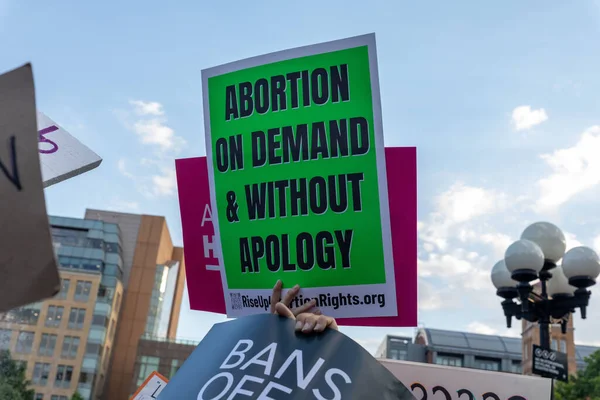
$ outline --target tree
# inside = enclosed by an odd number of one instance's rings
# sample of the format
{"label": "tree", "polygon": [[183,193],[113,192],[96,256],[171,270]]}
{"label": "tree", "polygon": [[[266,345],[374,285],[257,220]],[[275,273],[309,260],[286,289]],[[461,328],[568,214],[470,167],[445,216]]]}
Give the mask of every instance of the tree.
{"label": "tree", "polygon": [[586,363],[586,368],[575,376],[571,376],[568,383],[558,382],[555,388],[555,400],[600,400],[600,349],[585,359]]}
{"label": "tree", "polygon": [[33,399],[35,392],[33,389],[29,389],[30,382],[26,379],[25,366],[12,359],[9,350],[0,350],[0,400],[28,400]]}
{"label": "tree", "polygon": [[71,400],[84,400],[84,399],[80,393],[79,392],[75,392],[71,398]]}

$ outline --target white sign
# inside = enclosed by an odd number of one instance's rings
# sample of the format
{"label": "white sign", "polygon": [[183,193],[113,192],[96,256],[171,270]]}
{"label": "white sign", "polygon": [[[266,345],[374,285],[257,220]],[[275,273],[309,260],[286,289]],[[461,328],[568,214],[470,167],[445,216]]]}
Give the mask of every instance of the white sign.
{"label": "white sign", "polygon": [[98,167],[102,161],[100,157],[61,127],[55,122],[38,110],[37,114],[39,155],[41,164],[44,187],[46,187],[84,173]]}
{"label": "white sign", "polygon": [[138,389],[132,397],[131,400],[153,400],[157,399],[159,395],[163,390],[167,384],[168,380],[158,372],[154,371],[148,377],[144,382]]}
{"label": "white sign", "polygon": [[35,93],[31,65],[28,64],[0,76],[0,192],[2,199],[0,214],[0,312],[5,312],[16,307],[54,296],[60,290],[60,282],[51,237],[42,183],[42,177],[38,152],[38,136],[36,121]]}
{"label": "white sign", "polygon": [[551,380],[549,379],[502,372],[495,372],[455,367],[450,367],[427,364],[379,359],[380,363],[390,370],[404,385],[411,389],[414,396],[419,400],[433,399],[450,400],[546,400],[551,399]]}

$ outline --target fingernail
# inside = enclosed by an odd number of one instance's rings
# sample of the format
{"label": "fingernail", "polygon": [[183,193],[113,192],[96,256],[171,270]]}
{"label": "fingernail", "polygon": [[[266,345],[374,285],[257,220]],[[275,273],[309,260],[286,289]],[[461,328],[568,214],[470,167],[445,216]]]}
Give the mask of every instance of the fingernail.
{"label": "fingernail", "polygon": [[303,325],[303,324],[301,321],[297,321],[295,326],[295,330],[298,331],[302,329]]}
{"label": "fingernail", "polygon": [[294,286],[293,289],[294,290],[298,290],[300,288],[298,284]]}
{"label": "fingernail", "polygon": [[276,286],[277,284],[279,287],[282,283],[282,281],[281,280],[277,280]]}
{"label": "fingernail", "polygon": [[314,330],[320,332],[324,330],[325,328],[325,326],[323,324],[319,323],[315,326]]}

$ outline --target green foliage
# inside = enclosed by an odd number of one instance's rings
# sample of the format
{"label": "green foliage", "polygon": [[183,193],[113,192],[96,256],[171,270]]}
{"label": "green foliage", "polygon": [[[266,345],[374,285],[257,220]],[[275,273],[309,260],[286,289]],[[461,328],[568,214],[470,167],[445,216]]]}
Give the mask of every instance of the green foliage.
{"label": "green foliage", "polygon": [[26,378],[25,367],[11,358],[10,352],[7,350],[0,350],[0,400],[28,400],[33,399],[35,393],[33,389],[28,389],[30,382]]}
{"label": "green foliage", "polygon": [[84,400],[80,393],[79,392],[75,392],[71,398],[71,400]]}
{"label": "green foliage", "polygon": [[600,349],[585,359],[587,365],[585,370],[581,371],[575,376],[571,376],[568,383],[558,382],[555,387],[555,400],[600,400]]}

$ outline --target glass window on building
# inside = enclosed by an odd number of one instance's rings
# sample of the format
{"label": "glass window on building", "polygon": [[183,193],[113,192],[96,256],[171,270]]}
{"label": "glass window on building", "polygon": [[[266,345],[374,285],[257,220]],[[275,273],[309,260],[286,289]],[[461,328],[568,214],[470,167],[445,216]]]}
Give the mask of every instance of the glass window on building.
{"label": "glass window on building", "polygon": [[70,279],[61,279],[61,287],[60,291],[56,297],[58,299],[67,299],[68,294],[70,286]]}
{"label": "glass window on building", "polygon": [[9,350],[10,348],[10,344],[12,336],[12,330],[6,329],[0,329],[0,350]]}
{"label": "glass window on building", "polygon": [[50,305],[46,316],[45,326],[50,327],[59,328],[61,323],[64,311],[64,307],[60,306]]}
{"label": "glass window on building", "polygon": [[103,347],[101,344],[95,343],[90,343],[89,341],[87,342],[85,352],[86,356],[96,356],[98,357],[102,355]]}
{"label": "glass window on building", "polygon": [[80,343],[80,338],[75,336],[65,336],[63,340],[63,344],[61,352],[61,357],[67,359],[75,359],[77,355],[78,350]]}
{"label": "glass window on building", "polygon": [[52,357],[54,353],[55,347],[56,347],[57,335],[44,333],[41,338],[39,347],[38,351],[38,355],[43,356],[47,356]]}
{"label": "glass window on building", "polygon": [[521,362],[516,360],[512,360],[510,367],[510,372],[520,374],[522,373],[522,369]]}
{"label": "glass window on building", "polygon": [[160,357],[142,356],[139,357],[140,368],[137,381],[137,387],[141,386],[147,377],[154,371],[158,371],[158,367],[160,362]]}
{"label": "glass window on building", "polygon": [[178,359],[173,359],[171,363],[171,367],[170,372],[169,379],[174,378],[172,377],[176,374],[180,367],[180,360]]}
{"label": "glass window on building", "polygon": [[501,360],[489,358],[483,358],[475,357],[475,368],[484,370],[495,371],[500,371]]}
{"label": "glass window on building", "polygon": [[92,325],[98,327],[108,328],[109,320],[106,316],[97,314],[94,314],[92,318]]}
{"label": "glass window on building", "polygon": [[557,351],[558,351],[558,343],[557,339],[552,339],[551,344],[551,349]]}
{"label": "glass window on building", "polygon": [[50,363],[35,363],[32,378],[32,383],[39,386],[46,386],[50,372]]}
{"label": "glass window on building", "polygon": [[75,294],[74,297],[75,301],[87,302],[89,299],[90,294],[92,285],[92,281],[80,281],[78,280],[76,284]]}
{"label": "glass window on building", "polygon": [[438,353],[436,357],[436,364],[447,366],[463,367],[463,357],[460,355],[446,354],[442,353]]}
{"label": "glass window on building", "polygon": [[71,308],[70,314],[69,317],[68,328],[70,329],[74,329],[79,330],[83,329],[83,326],[85,318],[85,314],[86,310],[82,308]]}
{"label": "glass window on building", "polygon": [[396,360],[406,360],[407,358],[407,351],[402,349],[391,349],[390,352],[390,358]]}
{"label": "glass window on building", "polygon": [[12,310],[5,314],[3,321],[11,323],[26,325],[36,325],[38,321],[41,307],[41,303],[34,303],[26,306],[18,307]]}
{"label": "glass window on building", "polygon": [[36,393],[34,399],[35,400],[43,400],[44,398],[44,397],[43,393]]}
{"label": "glass window on building", "polygon": [[120,245],[117,243],[105,242],[105,251],[109,253],[115,253],[120,254],[121,252]]}
{"label": "glass window on building", "polygon": [[72,377],[73,371],[73,367],[65,365],[58,365],[56,375],[55,382],[54,386],[58,388],[70,388],[71,384]]}
{"label": "glass window on building", "polygon": [[69,400],[67,396],[59,395],[52,395],[51,398],[51,400]]}
{"label": "glass window on building", "polygon": [[33,343],[35,334],[34,332],[20,331],[18,337],[15,352],[23,354],[27,354],[31,353]]}
{"label": "glass window on building", "polygon": [[97,301],[111,304],[114,296],[114,292],[115,292],[114,288],[107,287],[107,286],[101,283],[99,286],[98,291],[98,297]]}
{"label": "glass window on building", "polygon": [[560,347],[559,351],[563,353],[567,353],[567,348],[566,341],[564,340],[560,340]]}

